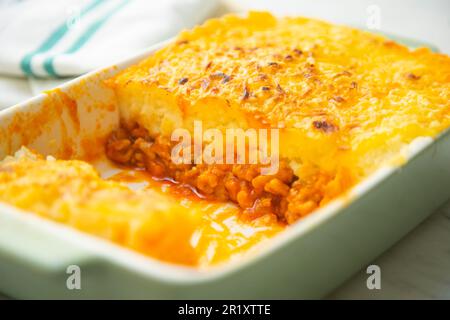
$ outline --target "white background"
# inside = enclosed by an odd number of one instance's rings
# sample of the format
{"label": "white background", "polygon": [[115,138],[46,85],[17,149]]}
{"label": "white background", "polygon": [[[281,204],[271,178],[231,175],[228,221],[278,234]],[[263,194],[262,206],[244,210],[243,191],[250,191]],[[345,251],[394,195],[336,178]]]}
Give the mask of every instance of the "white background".
{"label": "white background", "polygon": [[365,26],[368,18],[367,8],[372,5],[377,5],[381,10],[381,30],[398,35],[423,41],[434,44],[446,53],[450,53],[450,0],[444,0],[238,0],[229,0],[225,2],[244,9],[269,10],[277,14],[300,15],[319,18],[338,23],[348,24],[361,27]]}

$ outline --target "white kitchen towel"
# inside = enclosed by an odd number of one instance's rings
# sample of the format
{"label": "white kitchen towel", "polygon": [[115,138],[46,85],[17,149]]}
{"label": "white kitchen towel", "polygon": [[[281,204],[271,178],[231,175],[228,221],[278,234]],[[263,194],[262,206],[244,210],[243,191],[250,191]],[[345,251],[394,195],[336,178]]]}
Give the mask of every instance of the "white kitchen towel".
{"label": "white kitchen towel", "polygon": [[184,28],[191,27],[211,15],[216,8],[218,1],[214,0],[41,0],[8,0],[0,0],[0,69],[0,75],[53,78],[75,76],[112,63],[124,57],[172,36]]}

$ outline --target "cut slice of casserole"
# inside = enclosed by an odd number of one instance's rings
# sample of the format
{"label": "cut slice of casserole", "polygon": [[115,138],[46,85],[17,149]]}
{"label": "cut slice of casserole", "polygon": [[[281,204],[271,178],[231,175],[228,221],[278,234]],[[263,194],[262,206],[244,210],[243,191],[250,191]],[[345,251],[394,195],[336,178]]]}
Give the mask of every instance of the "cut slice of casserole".
{"label": "cut slice of casserole", "polygon": [[[419,136],[433,136],[447,128],[450,122],[450,60],[448,56],[434,53],[424,48],[411,50],[381,36],[308,18],[276,18],[265,12],[252,12],[246,17],[231,16],[209,20],[203,25],[182,33],[171,43],[140,63],[125,70],[108,82],[116,92],[124,127],[112,136],[107,145],[107,152],[111,159],[121,163],[144,167],[154,175],[165,176],[191,185],[208,197],[236,202],[251,215],[272,215],[291,223],[338,196],[379,167],[393,159],[403,147]],[[280,169],[275,175],[263,176],[251,165],[175,165],[170,161],[171,133],[178,128],[193,130],[194,121],[201,121],[204,129],[251,128],[279,128]]]}
{"label": "cut slice of casserole", "polygon": [[[0,162],[0,201],[49,219],[102,238],[160,260],[180,264],[201,267],[209,267],[253,253],[270,238],[282,230],[284,226],[274,221],[261,220],[243,224],[237,217],[235,206],[206,202],[184,193],[177,195],[171,189],[174,185],[161,183],[140,176],[136,171],[124,172],[104,180],[90,163],[78,160],[60,160],[50,157],[45,158],[23,147],[13,156],[9,156]],[[137,190],[130,187],[134,184],[142,186]]]}

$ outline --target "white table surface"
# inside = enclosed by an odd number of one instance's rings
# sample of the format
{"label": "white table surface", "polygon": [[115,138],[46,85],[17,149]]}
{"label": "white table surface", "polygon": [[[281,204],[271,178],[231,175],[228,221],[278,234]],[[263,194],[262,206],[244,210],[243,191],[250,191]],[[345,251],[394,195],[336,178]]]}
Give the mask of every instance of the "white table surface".
{"label": "white table surface", "polygon": [[[381,269],[381,290],[368,290],[366,286],[367,275],[365,270],[360,271],[328,297],[332,299],[402,299],[406,298],[419,299],[450,299],[450,202],[448,202],[397,244],[374,261]],[[301,15],[320,18],[334,22],[361,26],[365,26],[368,18],[368,6],[377,5],[380,10],[380,30],[401,36],[419,40],[434,44],[443,52],[450,54],[450,0],[342,0],[338,1],[328,0],[284,0],[225,0],[227,6],[234,8],[268,10],[278,14]]]}

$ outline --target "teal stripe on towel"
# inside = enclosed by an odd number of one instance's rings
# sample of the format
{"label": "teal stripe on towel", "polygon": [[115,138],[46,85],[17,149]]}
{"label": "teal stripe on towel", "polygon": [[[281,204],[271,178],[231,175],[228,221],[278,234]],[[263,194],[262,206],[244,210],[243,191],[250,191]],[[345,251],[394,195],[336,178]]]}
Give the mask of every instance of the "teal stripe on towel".
{"label": "teal stripe on towel", "polygon": [[[82,48],[89,40],[108,20],[112,16],[132,0],[124,0],[110,10],[102,17],[98,20],[92,23],[80,37],[75,41],[71,47],[61,54],[70,54],[75,52]],[[61,77],[57,73],[54,66],[54,59],[59,55],[58,54],[47,57],[44,62],[44,68],[48,74],[54,77]]]}
{"label": "teal stripe on towel", "polygon": [[[35,76],[32,70],[31,63],[35,55],[41,53],[45,52],[49,50],[55,46],[64,36],[68,32],[69,28],[66,22],[65,22],[59,26],[38,48],[31,52],[25,55],[20,64],[23,72],[28,76]],[[82,17],[99,5],[107,0],[93,0],[90,4],[83,8],[80,12],[80,18]]]}

